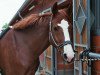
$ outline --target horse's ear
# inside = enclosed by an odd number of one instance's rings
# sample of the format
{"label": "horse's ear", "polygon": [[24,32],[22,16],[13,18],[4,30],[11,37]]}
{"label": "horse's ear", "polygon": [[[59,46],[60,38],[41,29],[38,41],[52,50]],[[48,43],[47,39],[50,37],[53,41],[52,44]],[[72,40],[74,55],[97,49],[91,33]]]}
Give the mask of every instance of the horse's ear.
{"label": "horse's ear", "polygon": [[52,10],[53,15],[56,15],[58,13],[58,9],[57,2],[53,5]]}

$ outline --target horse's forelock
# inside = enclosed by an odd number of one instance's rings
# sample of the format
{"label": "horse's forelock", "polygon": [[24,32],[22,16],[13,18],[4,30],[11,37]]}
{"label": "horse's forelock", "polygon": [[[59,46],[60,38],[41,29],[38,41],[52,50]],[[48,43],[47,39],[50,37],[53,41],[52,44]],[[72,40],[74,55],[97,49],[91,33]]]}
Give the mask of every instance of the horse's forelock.
{"label": "horse's forelock", "polygon": [[72,19],[71,15],[72,17],[72,12],[70,12],[69,14],[68,9],[65,8],[61,10],[58,12],[62,15],[59,15],[63,17],[63,19],[65,19],[67,21],[69,21],[67,22],[72,24]]}
{"label": "horse's forelock", "polygon": [[66,12],[62,9],[63,10],[59,10],[59,12],[53,17],[53,21],[52,21],[54,25],[56,25],[61,22],[62,19],[65,19],[65,21],[67,17],[66,16]]}
{"label": "horse's forelock", "polygon": [[33,23],[37,21],[35,20],[38,20],[39,16],[38,14],[31,14],[31,15],[23,19],[17,23],[13,25],[13,29],[24,29]]}

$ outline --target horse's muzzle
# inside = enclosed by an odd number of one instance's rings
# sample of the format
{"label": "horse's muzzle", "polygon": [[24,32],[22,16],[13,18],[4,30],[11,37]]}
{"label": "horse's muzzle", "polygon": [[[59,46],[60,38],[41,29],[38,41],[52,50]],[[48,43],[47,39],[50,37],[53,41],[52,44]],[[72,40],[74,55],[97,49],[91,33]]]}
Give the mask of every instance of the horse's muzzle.
{"label": "horse's muzzle", "polygon": [[68,61],[68,59],[67,54],[62,54],[63,60],[66,62],[70,63],[74,61],[74,58],[71,59],[71,61]]}

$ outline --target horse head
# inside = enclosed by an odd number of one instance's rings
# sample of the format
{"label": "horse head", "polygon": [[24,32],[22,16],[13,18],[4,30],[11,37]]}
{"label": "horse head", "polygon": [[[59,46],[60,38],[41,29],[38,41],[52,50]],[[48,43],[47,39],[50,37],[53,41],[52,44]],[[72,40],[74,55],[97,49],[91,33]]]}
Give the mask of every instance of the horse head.
{"label": "horse head", "polygon": [[55,46],[56,49],[60,52],[61,52],[62,55],[63,53],[63,57],[65,61],[71,62],[71,61],[74,57],[74,51],[73,50],[71,41],[70,36],[68,29],[70,26],[68,22],[65,20],[67,20],[67,16],[66,11],[63,10],[59,11],[57,9],[57,3],[55,3],[52,9],[53,16],[51,17],[51,21],[49,29],[49,39],[52,45]]}

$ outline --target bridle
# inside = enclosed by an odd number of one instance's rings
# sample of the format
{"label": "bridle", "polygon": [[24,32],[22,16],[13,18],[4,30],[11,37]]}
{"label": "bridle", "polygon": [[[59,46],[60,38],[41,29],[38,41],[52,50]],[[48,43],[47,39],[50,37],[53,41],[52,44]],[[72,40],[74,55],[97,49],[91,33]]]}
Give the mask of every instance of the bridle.
{"label": "bridle", "polygon": [[63,51],[60,51],[59,48],[61,48],[68,44],[72,44],[71,41],[64,41],[63,43],[59,44],[58,45],[54,38],[52,31],[52,17],[53,15],[50,16],[49,29],[49,42],[52,40],[55,46],[59,53],[60,52],[62,55]]}
{"label": "bridle", "polygon": [[59,44],[58,45],[54,38],[52,30],[52,19],[53,15],[50,16],[49,29],[49,41],[50,43],[52,39],[52,41],[55,46],[55,47],[59,53],[60,53],[63,58],[63,59],[66,63],[67,61],[64,55],[64,51],[62,50],[58,50],[61,48],[62,48],[68,44],[72,44],[71,41],[64,41],[63,43]]}

